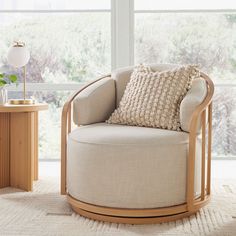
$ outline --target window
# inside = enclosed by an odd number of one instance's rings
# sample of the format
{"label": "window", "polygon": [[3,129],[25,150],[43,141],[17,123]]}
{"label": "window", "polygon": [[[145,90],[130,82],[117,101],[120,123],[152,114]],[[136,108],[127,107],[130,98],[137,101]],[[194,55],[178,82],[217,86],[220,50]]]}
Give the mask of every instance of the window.
{"label": "window", "polygon": [[[40,112],[39,142],[39,157],[42,159],[60,159],[60,127],[61,109],[66,98],[86,81],[94,79],[98,76],[111,72],[111,25],[110,0],[97,1],[93,0],[80,1],[72,0],[45,0],[41,1],[31,0],[1,0],[0,5],[0,29],[1,33],[0,44],[0,65],[1,71],[17,73],[22,81],[22,71],[14,69],[8,65],[6,58],[8,48],[12,45],[13,41],[18,40],[25,42],[31,53],[31,57],[27,67],[27,85],[28,97],[33,96],[39,101],[46,101],[49,105],[49,110],[44,112]],[[9,88],[9,98],[18,98],[22,96],[22,85],[17,88],[13,87]]]}
{"label": "window", "polygon": [[217,0],[213,2],[210,0],[200,0],[196,1],[182,0],[175,0],[177,1],[169,0],[162,1],[150,0],[134,0],[135,2],[135,10],[138,11],[159,11],[157,10],[163,11],[168,10],[166,11],[191,10],[198,11],[202,12],[208,10],[224,10],[235,9],[236,7],[236,2],[233,0]]}
{"label": "window", "polygon": [[27,76],[30,83],[71,83],[80,82],[93,79],[95,76],[109,72],[111,68],[110,23],[110,12],[90,12],[70,13],[54,12],[52,13],[5,13],[0,15],[1,19],[1,24],[0,29],[2,33],[1,42],[2,46],[0,47],[1,63],[0,65],[5,67],[9,70],[13,70],[8,65],[6,59],[7,50],[14,40],[19,40],[25,42],[31,53],[31,57],[27,69]]}
{"label": "window", "polygon": [[[140,63],[175,63],[182,64],[189,63],[200,64],[202,69],[208,73],[216,84],[216,90],[214,98],[213,133],[213,158],[236,158],[236,149],[234,143],[236,139],[236,125],[234,121],[236,117],[235,97],[236,83],[236,1],[232,0],[217,1],[203,0],[196,1],[180,0],[175,1],[169,0],[164,1],[148,0],[58,0],[0,0],[0,28],[1,32],[0,43],[0,66],[1,70],[19,73],[21,80],[21,70],[17,71],[8,66],[6,59],[7,50],[14,40],[20,40],[25,41],[31,52],[31,59],[27,66],[28,96],[34,96],[40,101],[48,101],[50,109],[40,114],[40,158],[60,158],[60,121],[61,109],[65,99],[85,82],[94,79],[100,75],[109,73],[113,69]],[[18,88],[10,87],[10,98],[21,96],[22,84]],[[50,155],[42,150],[48,150],[50,145]],[[51,132],[45,132],[46,128]]]}
{"label": "window", "polygon": [[135,64],[140,63],[170,63],[187,64],[185,63],[199,64],[202,70],[208,73],[213,80],[216,86],[213,107],[213,154],[214,158],[231,158],[236,156],[235,144],[236,136],[236,105],[235,97],[236,73],[236,11],[236,1],[213,1],[196,1],[194,2],[185,0],[173,1],[168,0],[163,2],[151,0],[135,0],[135,43],[134,58]]}
{"label": "window", "polygon": [[87,11],[92,10],[97,11],[102,10],[110,10],[111,7],[110,0],[98,0],[100,1],[92,0],[81,1],[75,0],[39,0],[41,1],[35,0],[1,0],[0,4],[0,8],[1,10],[10,11],[16,11],[18,10],[23,11],[28,10],[32,11],[49,10],[49,11],[54,10],[63,10],[61,11],[70,10],[83,10]]}

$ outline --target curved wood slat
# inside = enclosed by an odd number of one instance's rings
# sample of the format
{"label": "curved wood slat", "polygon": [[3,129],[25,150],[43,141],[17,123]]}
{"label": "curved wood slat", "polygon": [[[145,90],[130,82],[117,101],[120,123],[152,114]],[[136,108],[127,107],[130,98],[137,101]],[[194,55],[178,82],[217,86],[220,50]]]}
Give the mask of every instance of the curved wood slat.
{"label": "curved wood slat", "polygon": [[93,205],[79,201],[68,195],[67,197],[68,201],[72,207],[75,212],[81,215],[95,220],[112,222],[116,223],[139,224],[144,224],[161,223],[180,219],[191,215],[197,212],[201,208],[209,203],[211,197],[207,196],[203,202],[200,198],[197,198],[192,211],[187,211],[187,206],[188,205],[184,204],[177,206],[163,208],[143,209],[131,209],[111,208]]}
{"label": "curved wood slat", "polygon": [[[204,100],[194,111],[191,118],[189,136],[189,155],[188,159],[187,178],[187,201],[188,209],[190,212],[193,208],[194,202],[194,180],[195,164],[196,142],[197,132],[198,120],[200,119],[202,112],[208,108],[208,107],[212,102],[212,100],[214,92],[214,85],[210,78],[204,73],[202,71],[200,74],[202,78],[206,81],[208,88],[208,92],[206,97]],[[211,130],[209,127],[208,136],[208,146],[210,141],[211,144]],[[210,126],[212,116],[209,116],[209,124]],[[208,162],[208,171],[209,169],[211,164],[212,163]],[[208,150],[208,154],[209,156],[209,152]]]}
{"label": "curved wood slat", "polygon": [[209,122],[208,129],[208,149],[207,166],[207,194],[209,195],[211,192],[211,155],[212,139],[212,134],[211,136],[212,130],[212,103],[210,103],[208,109],[208,124]]}
{"label": "curved wood slat", "polygon": [[201,200],[204,200],[205,196],[205,160],[206,162],[205,157],[205,145],[206,129],[206,110],[204,110],[202,114],[202,158],[201,163],[202,161],[201,170]]}
{"label": "curved wood slat", "polygon": [[162,223],[166,222],[175,221],[181,219],[185,217],[188,217],[196,213],[194,212],[187,212],[179,214],[167,216],[159,217],[124,217],[114,216],[102,215],[87,211],[81,209],[76,207],[72,206],[72,209],[77,213],[83,216],[91,219],[100,221],[116,223],[129,224],[151,224]]}
{"label": "curved wood slat", "polygon": [[181,205],[159,208],[138,209],[117,208],[100,206],[87,203],[78,200],[74,198],[68,194],[67,197],[68,202],[72,205],[77,208],[84,209],[82,210],[93,212],[97,214],[101,214],[114,216],[131,217],[153,217],[167,215],[177,214],[182,213],[187,211],[187,205],[186,203]]}

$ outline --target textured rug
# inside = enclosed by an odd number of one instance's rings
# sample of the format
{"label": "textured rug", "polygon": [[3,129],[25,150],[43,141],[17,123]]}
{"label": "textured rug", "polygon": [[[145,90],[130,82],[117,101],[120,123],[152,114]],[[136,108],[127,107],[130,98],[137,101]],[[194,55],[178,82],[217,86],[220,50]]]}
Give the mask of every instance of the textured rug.
{"label": "textured rug", "polygon": [[9,235],[38,235],[42,236],[47,235],[64,235],[68,236],[72,235],[85,236],[124,236],[143,235],[147,236],[166,235],[173,235],[177,236],[192,235],[225,236],[236,236],[236,180],[213,180],[212,199],[211,203],[194,216],[173,222],[153,225],[131,225],[108,223],[99,222],[87,219],[72,212],[64,196],[60,196],[59,191],[59,181],[54,178],[45,178],[35,183],[34,188],[34,192],[30,193],[22,192],[16,189],[10,188],[5,188],[0,190],[0,236]]}

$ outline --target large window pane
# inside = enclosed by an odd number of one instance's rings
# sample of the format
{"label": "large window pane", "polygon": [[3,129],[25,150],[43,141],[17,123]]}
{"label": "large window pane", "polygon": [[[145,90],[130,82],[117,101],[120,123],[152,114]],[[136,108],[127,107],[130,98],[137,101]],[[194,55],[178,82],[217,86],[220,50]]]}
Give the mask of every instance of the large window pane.
{"label": "large window pane", "polygon": [[211,75],[215,82],[229,80],[234,81],[236,73],[236,14],[227,14],[173,13],[169,14],[165,13],[137,13],[135,16],[135,63],[170,63],[187,64],[191,63],[196,64],[200,64],[202,69]]}
{"label": "large window pane", "polygon": [[214,0],[216,1],[208,0],[200,0],[196,1],[184,0],[174,0],[176,1],[170,0],[161,1],[153,0],[134,0],[135,2],[135,10],[184,10],[205,9],[236,9],[236,1],[234,0]]}
{"label": "large window pane", "polygon": [[216,87],[215,92],[213,103],[213,140],[212,155],[214,156],[226,158],[229,157],[236,157],[236,105],[235,107],[236,101],[236,87],[232,88],[228,87]]}
{"label": "large window pane", "polygon": [[111,51],[110,12],[104,12],[96,13],[52,13],[48,14],[42,13],[38,13],[30,14],[0,13],[0,29],[1,33],[0,42],[0,66],[2,70],[14,72],[17,70],[8,66],[6,58],[8,49],[14,40],[19,40],[25,42],[31,53],[30,61],[27,66],[27,78],[29,82],[66,83],[71,83],[84,81],[94,79],[99,75],[104,74],[109,72],[111,67]]}
{"label": "large window pane", "polygon": [[[193,13],[136,13],[135,18],[135,63],[166,63],[189,64],[199,64],[202,70],[207,72],[216,84],[218,83],[236,84],[236,14],[227,14],[219,13],[215,14]],[[235,106],[236,88],[224,86],[222,87],[216,87],[216,91],[214,96],[213,109],[213,156],[218,157],[227,157],[236,156],[235,142],[236,138],[236,110]]]}
{"label": "large window pane", "polygon": [[98,0],[100,1],[94,0],[1,0],[0,3],[0,9],[3,10],[61,10],[59,9],[66,10],[99,10],[110,9],[110,0]]}

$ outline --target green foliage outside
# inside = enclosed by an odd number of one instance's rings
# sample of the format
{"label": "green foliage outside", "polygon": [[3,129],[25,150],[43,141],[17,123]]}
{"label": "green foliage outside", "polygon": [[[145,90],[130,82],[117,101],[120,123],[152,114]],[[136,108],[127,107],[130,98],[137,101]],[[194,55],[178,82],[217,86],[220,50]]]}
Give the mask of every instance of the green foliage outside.
{"label": "green foliage outside", "polygon": [[17,79],[18,81],[17,75],[13,74],[10,74],[0,73],[0,88],[2,88],[8,85],[15,84],[19,83],[18,82]]}
{"label": "green foliage outside", "polygon": [[[8,67],[6,59],[7,51],[14,40],[24,41],[31,51],[31,58],[27,68],[27,78],[30,82],[63,83],[73,83],[82,82],[94,79],[102,74],[109,73],[111,69],[111,44],[110,13],[87,13],[67,14],[61,13],[49,14],[26,14],[23,19],[20,15],[1,14],[9,24],[5,25],[0,23],[1,36],[0,41],[0,65],[7,73],[16,73],[13,68]],[[205,14],[201,13],[149,14],[137,13],[135,17],[135,63],[156,63],[199,64],[201,69],[209,74],[215,82],[236,82],[236,14]],[[214,155],[236,155],[236,95],[236,88],[217,88],[214,98],[213,143]],[[70,93],[66,91],[62,92],[43,92],[29,93],[39,100],[48,102],[50,109],[40,114],[40,158],[60,158],[60,118],[62,105]],[[18,93],[10,92],[11,97],[19,96]],[[22,80],[20,72],[18,80]]]}
{"label": "green foliage outside", "polygon": [[[43,13],[41,14],[27,14],[22,17],[16,14],[0,14],[6,21],[12,23],[5,25],[0,23],[1,36],[0,39],[0,67],[7,72],[18,73],[19,79],[22,82],[22,75],[21,70],[16,70],[8,65],[6,57],[8,49],[14,40],[19,40],[25,42],[31,53],[30,61],[27,65],[27,81],[38,83],[74,83],[83,82],[94,79],[103,74],[109,73],[111,69],[111,53],[110,13],[89,13],[67,14],[62,13],[48,14]],[[60,159],[60,133],[61,111],[62,106],[70,93],[66,91],[56,91],[54,92],[36,92],[34,93],[28,92],[28,96],[33,96],[40,101],[44,101],[49,103],[49,111],[40,112],[40,125],[39,129],[40,141],[39,146],[40,158]],[[9,98],[18,98],[23,95],[18,92],[9,92]]]}
{"label": "green foliage outside", "polygon": [[[167,14],[136,14],[135,55],[136,63],[165,63],[188,64],[198,64],[202,70],[209,74],[215,83],[236,83],[236,14],[225,14],[201,13]],[[224,87],[217,87],[215,92],[213,106],[213,156],[236,156],[236,88]]]}

